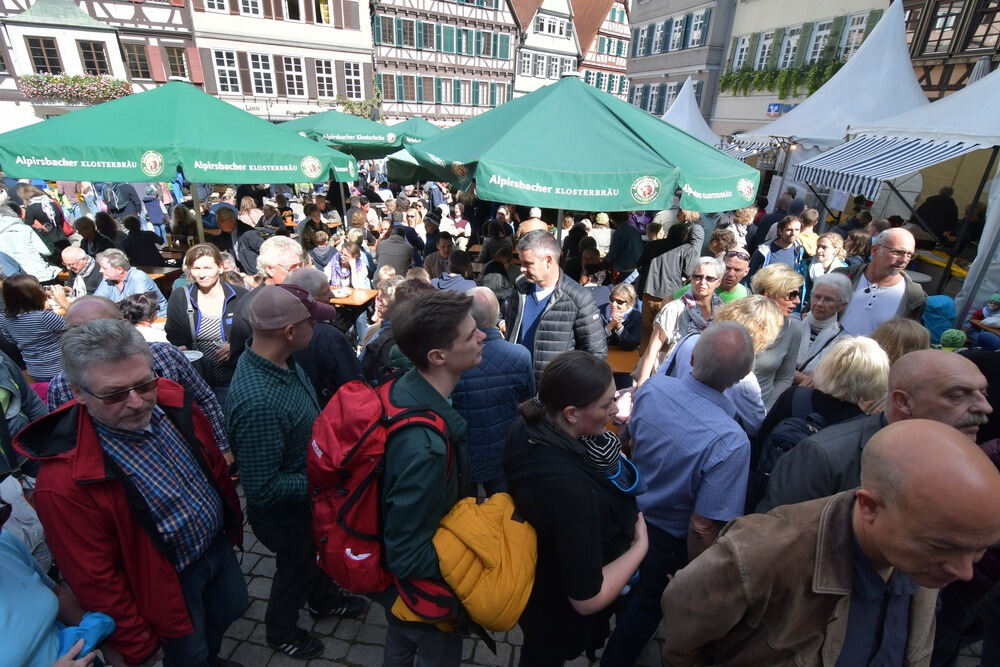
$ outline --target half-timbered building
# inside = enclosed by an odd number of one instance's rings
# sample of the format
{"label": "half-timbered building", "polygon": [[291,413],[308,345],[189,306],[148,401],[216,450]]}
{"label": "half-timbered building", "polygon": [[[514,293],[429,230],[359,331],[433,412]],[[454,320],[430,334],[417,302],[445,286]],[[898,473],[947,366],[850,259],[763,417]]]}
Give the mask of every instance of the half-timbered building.
{"label": "half-timbered building", "polygon": [[622,0],[572,0],[573,16],[577,35],[583,57],[579,68],[585,82],[625,100],[629,87],[626,65],[631,39],[627,1]]}
{"label": "half-timbered building", "polygon": [[581,54],[573,20],[571,0],[511,0],[514,12],[522,31],[521,45],[517,55],[514,89],[515,98],[558,80],[564,73],[577,71]]}

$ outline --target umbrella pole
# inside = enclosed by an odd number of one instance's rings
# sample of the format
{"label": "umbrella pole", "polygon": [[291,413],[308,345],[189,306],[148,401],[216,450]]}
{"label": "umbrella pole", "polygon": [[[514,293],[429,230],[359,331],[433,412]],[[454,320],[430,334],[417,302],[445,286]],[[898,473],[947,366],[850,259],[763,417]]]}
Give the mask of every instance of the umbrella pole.
{"label": "umbrella pole", "polygon": [[341,190],[342,208],[341,213],[343,217],[342,220],[343,228],[346,229],[350,227],[350,221],[346,219],[346,214],[349,207],[349,192],[347,189],[345,182],[340,182],[338,186]]}
{"label": "umbrella pole", "polygon": [[557,213],[556,228],[557,232],[556,237],[559,242],[561,247],[563,232],[562,227],[562,223],[564,215],[564,209],[559,208]]}
{"label": "umbrella pole", "polygon": [[976,208],[981,197],[991,170],[996,160],[1000,146],[994,146],[990,157],[972,202],[967,211],[958,231],[958,237],[949,253],[949,258],[936,290],[939,294],[951,276],[951,269],[959,252],[964,249],[963,242],[967,240],[969,229],[971,212]]}
{"label": "umbrella pole", "polygon": [[192,184],[191,190],[194,213],[196,221],[198,242],[201,243],[205,243],[205,239],[200,202],[198,195],[198,184]]}

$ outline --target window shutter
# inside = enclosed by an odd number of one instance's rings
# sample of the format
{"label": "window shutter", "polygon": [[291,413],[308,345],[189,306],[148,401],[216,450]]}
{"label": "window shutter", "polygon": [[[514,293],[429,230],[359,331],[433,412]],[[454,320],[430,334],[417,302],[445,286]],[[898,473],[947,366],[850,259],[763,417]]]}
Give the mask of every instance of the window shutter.
{"label": "window shutter", "polygon": [[785,32],[785,28],[784,27],[776,29],[772,42],[772,45],[770,53],[764,67],[771,68],[777,66],[779,55],[782,49],[782,44]]}
{"label": "window shutter", "polygon": [[699,106],[700,108],[703,87],[705,82],[701,80],[695,80],[693,84],[694,93]]}
{"label": "window shutter", "polygon": [[[382,44],[381,16],[375,15],[373,18],[373,31],[374,41],[376,45]],[[307,3],[308,6],[308,0]]]}
{"label": "window shutter", "polygon": [[394,20],[394,42],[395,46],[402,46],[402,20],[397,16]]}
{"label": "window shutter", "polygon": [[167,81],[166,70],[161,51],[161,47],[157,45],[146,45],[151,77],[156,83],[162,83]]}
{"label": "window shutter", "polygon": [[598,53],[604,54],[606,52],[607,42],[606,38],[604,36],[600,36],[598,40]]}
{"label": "window shutter", "polygon": [[396,97],[397,101],[403,101],[405,98],[405,91],[404,80],[402,75],[395,76]]}
{"label": "window shutter", "polygon": [[463,52],[464,36],[464,29],[455,29],[456,36],[455,41],[455,53],[460,54]]}
{"label": "window shutter", "polygon": [[286,90],[285,80],[284,59],[280,56],[273,56],[273,66],[275,90],[279,97],[285,97],[287,93]]}
{"label": "window shutter", "polygon": [[632,57],[637,57],[639,54],[638,50],[639,46],[639,39],[640,29],[635,27],[632,32]]}
{"label": "window shutter", "polygon": [[867,19],[865,31],[863,39],[867,39],[868,36],[881,17],[884,12],[882,9],[876,9],[869,12]]}
{"label": "window shutter", "polygon": [[472,106],[479,106],[479,91],[480,85],[477,80],[472,80],[472,91],[471,100]]}
{"label": "window shutter", "polygon": [[434,82],[434,101],[436,104],[440,104],[442,100],[443,90],[442,79],[439,77],[435,77]]}
{"label": "window shutter", "polygon": [[495,81],[491,81],[489,87],[489,104],[492,108],[497,106],[497,84]]}
{"label": "window shutter", "polygon": [[846,22],[847,16],[837,16],[833,21],[829,37],[822,53],[821,58],[826,59],[833,59],[838,56],[841,44],[841,40]]}
{"label": "window shutter", "polygon": [[474,50],[474,55],[479,56],[483,55],[483,35],[481,31],[477,30],[474,33],[474,41],[475,45]]}
{"label": "window shutter", "polygon": [[463,52],[467,55],[474,55],[476,43],[475,35],[476,31],[470,28],[463,30],[464,34]]}
{"label": "window shutter", "polygon": [[205,91],[211,94],[217,94],[216,79],[214,73],[214,63],[211,50],[206,48],[195,48],[199,55],[192,57],[192,63],[195,57],[199,57],[202,71],[208,73],[204,78]]}
{"label": "window shutter", "polygon": [[737,46],[739,39],[738,37],[732,37],[730,44],[728,61],[727,68],[730,71],[732,71],[736,56]]}
{"label": "window shutter", "polygon": [[248,53],[240,51],[236,53],[241,87],[243,95],[255,95],[252,85],[252,81],[250,75],[249,68]]}
{"label": "window shutter", "polygon": [[337,95],[346,96],[345,62],[341,61],[334,61],[334,67]]}
{"label": "window shutter", "polygon": [[373,63],[367,62],[362,64],[362,96],[366,98],[372,95],[372,88],[374,77]]}
{"label": "window shutter", "polygon": [[667,84],[661,84],[659,87],[657,104],[654,113],[658,115],[662,115],[666,109],[666,100]]}
{"label": "window shutter", "polygon": [[641,86],[640,107],[645,110],[648,106],[651,89],[651,85],[647,84]]}
{"label": "window shutter", "polygon": [[658,44],[653,46],[653,53],[664,53],[670,50],[672,28],[673,24],[673,19],[671,18],[663,22],[662,41]]}
{"label": "window shutter", "polygon": [[424,94],[423,77],[419,76],[416,76],[415,89],[415,97],[417,102],[424,102]]}
{"label": "window shutter", "polygon": [[807,22],[802,25],[798,40],[796,52],[791,64],[794,67],[798,67],[803,64],[807,55],[810,45],[811,38],[814,26],[814,22]]}
{"label": "window shutter", "polygon": [[501,59],[506,60],[510,58],[510,35],[506,34],[500,34],[498,38],[498,52],[497,56]]}
{"label": "window shutter", "polygon": [[360,30],[360,12],[358,3],[350,0],[345,0],[343,4],[344,28],[350,30]]}
{"label": "window shutter", "polygon": [[303,16],[305,24],[312,24],[317,23],[314,13],[316,9],[313,0],[304,0],[303,4],[304,6],[304,11]]}
{"label": "window shutter", "polygon": [[744,63],[744,67],[755,68],[755,64],[757,52],[760,43],[761,33],[753,33],[750,38],[747,52],[747,56]]}
{"label": "window shutter", "polygon": [[205,79],[203,72],[201,60],[199,54],[199,50],[195,47],[187,47],[185,50],[189,65],[191,82],[197,84],[204,83]]}
{"label": "window shutter", "polygon": [[415,21],[415,48],[422,51],[423,45],[424,23],[420,21]]}
{"label": "window shutter", "polygon": [[271,0],[261,0],[262,13],[264,18],[273,18],[273,8],[271,4]]}
{"label": "window shutter", "polygon": [[318,98],[318,88],[315,62],[315,58],[304,58],[303,63],[305,74],[306,91],[308,98],[314,100]]}
{"label": "window shutter", "polygon": [[693,14],[687,14],[684,18],[684,28],[681,48],[689,48],[692,46],[691,41],[691,35],[693,20]]}
{"label": "window shutter", "polygon": [[703,46],[708,43],[708,39],[711,13],[711,8],[703,9],[703,19],[701,36],[696,46]]}
{"label": "window shutter", "polygon": [[452,26],[442,26],[442,32],[443,36],[444,52],[449,53],[455,53],[456,39],[456,29]]}
{"label": "window shutter", "polygon": [[642,55],[650,55],[653,51],[653,41],[655,34],[655,24],[649,24],[646,28],[647,36],[646,40],[645,49]]}
{"label": "window shutter", "polygon": [[453,104],[457,105],[461,105],[461,83],[459,79],[453,79]]}

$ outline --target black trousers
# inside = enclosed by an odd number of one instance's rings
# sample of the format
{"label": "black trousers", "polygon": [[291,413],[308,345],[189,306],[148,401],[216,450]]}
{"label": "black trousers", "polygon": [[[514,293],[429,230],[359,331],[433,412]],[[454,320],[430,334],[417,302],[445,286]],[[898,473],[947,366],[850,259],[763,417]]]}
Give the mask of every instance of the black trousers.
{"label": "black trousers", "polygon": [[266,633],[269,640],[280,643],[294,640],[299,632],[297,624],[300,609],[308,602],[315,610],[329,609],[340,595],[340,589],[325,572],[318,567],[316,558],[317,554],[310,523],[306,521],[289,524],[276,524],[250,521],[257,539],[276,555],[276,569],[265,614]]}

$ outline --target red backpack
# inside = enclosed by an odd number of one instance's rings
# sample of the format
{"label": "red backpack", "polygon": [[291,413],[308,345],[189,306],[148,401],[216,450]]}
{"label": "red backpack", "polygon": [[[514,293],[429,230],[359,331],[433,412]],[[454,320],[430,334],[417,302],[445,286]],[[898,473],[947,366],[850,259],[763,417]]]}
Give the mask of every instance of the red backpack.
{"label": "red backpack", "polygon": [[314,426],[306,467],[313,510],[312,525],[321,568],[346,590],[358,593],[383,592],[395,582],[385,563],[380,510],[381,488],[386,442],[393,433],[411,426],[423,426],[435,430],[447,444],[448,476],[452,472],[453,453],[444,418],[427,408],[402,408],[391,403],[390,392],[395,383],[393,379],[374,388],[361,381],[351,381],[340,387],[320,414]]}

